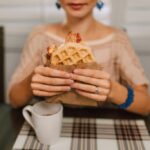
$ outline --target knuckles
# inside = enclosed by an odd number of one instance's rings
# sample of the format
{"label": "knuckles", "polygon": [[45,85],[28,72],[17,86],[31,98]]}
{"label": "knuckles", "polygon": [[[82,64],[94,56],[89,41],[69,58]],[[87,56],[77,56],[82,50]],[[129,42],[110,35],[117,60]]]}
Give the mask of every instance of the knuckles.
{"label": "knuckles", "polygon": [[111,84],[110,80],[107,80],[106,85],[108,86],[106,87],[110,89],[111,85]]}
{"label": "knuckles", "polygon": [[109,94],[110,89],[107,89],[106,91],[106,95]]}
{"label": "knuckles", "polygon": [[32,82],[30,85],[31,89],[34,89],[34,84]]}
{"label": "knuckles", "polygon": [[32,77],[31,81],[34,82],[35,82],[41,77],[37,74],[34,74]]}
{"label": "knuckles", "polygon": [[111,77],[110,74],[107,73],[107,78],[109,81]]}
{"label": "knuckles", "polygon": [[51,72],[54,70],[48,67],[41,66],[37,66],[34,70],[34,73],[37,74],[42,74],[43,72],[48,75],[51,75]]}
{"label": "knuckles", "polygon": [[100,98],[97,98],[99,102],[100,101],[104,101],[102,102],[106,101],[107,97],[105,94],[104,96],[100,96]]}
{"label": "knuckles", "polygon": [[34,90],[32,91],[34,95],[40,96],[40,93],[36,90]]}
{"label": "knuckles", "polygon": [[34,70],[35,75],[37,73],[39,73],[45,68],[41,66],[37,66]]}

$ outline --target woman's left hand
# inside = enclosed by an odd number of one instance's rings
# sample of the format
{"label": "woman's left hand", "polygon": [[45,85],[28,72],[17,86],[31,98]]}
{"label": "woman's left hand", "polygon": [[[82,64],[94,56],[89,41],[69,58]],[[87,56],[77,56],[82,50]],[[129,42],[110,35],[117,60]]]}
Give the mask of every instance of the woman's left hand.
{"label": "woman's left hand", "polygon": [[81,95],[97,101],[106,101],[106,99],[107,99],[111,89],[111,85],[110,76],[107,72],[98,70],[84,69],[75,69],[72,75],[71,76],[74,81],[75,79],[75,82],[70,86],[75,89],[76,89],[76,92]]}

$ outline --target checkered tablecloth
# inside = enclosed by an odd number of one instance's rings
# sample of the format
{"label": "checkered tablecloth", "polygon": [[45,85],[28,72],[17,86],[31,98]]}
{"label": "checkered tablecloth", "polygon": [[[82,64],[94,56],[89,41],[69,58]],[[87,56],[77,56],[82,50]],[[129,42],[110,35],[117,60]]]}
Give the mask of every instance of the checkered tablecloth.
{"label": "checkered tablecloth", "polygon": [[51,150],[150,150],[150,136],[143,120],[122,120],[100,119],[78,118],[63,118],[63,122],[61,136],[60,140],[54,145],[50,147],[51,146],[47,146],[40,144],[36,138],[35,134],[31,127],[25,122],[19,134],[13,147],[13,150],[40,150],[44,149]]}

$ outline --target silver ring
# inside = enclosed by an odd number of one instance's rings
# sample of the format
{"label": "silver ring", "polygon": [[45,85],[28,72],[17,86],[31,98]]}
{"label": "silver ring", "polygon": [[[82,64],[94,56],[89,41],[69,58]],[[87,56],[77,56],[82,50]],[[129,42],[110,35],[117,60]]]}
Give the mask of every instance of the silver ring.
{"label": "silver ring", "polygon": [[95,94],[100,94],[100,91],[98,87],[96,86]]}

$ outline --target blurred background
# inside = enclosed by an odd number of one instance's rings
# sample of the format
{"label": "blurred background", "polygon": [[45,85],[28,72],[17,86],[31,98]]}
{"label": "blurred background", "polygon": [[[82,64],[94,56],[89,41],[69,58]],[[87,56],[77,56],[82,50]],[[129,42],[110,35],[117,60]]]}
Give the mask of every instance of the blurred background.
{"label": "blurred background", "polygon": [[[56,0],[0,0],[0,27],[3,27],[4,31],[3,30],[4,36],[4,42],[2,39],[2,32],[0,33],[1,35],[0,57],[0,61],[3,61],[3,54],[4,56],[4,71],[3,68],[3,63],[1,62],[0,70],[1,78],[4,72],[5,97],[6,95],[6,90],[11,76],[19,61],[20,56],[22,48],[26,40],[27,36],[30,32],[34,26],[44,23],[51,23],[63,21],[65,19],[65,15],[62,9],[58,11],[55,5]],[[150,7],[150,0],[103,0],[106,4],[104,8],[100,11],[95,8],[94,13],[95,18],[107,24],[110,24],[117,27],[126,29],[129,35],[133,45],[140,58],[145,69],[146,74],[150,80],[150,71],[149,67],[150,63]],[[4,53],[1,52],[4,47]],[[4,79],[0,79],[2,82]]]}

